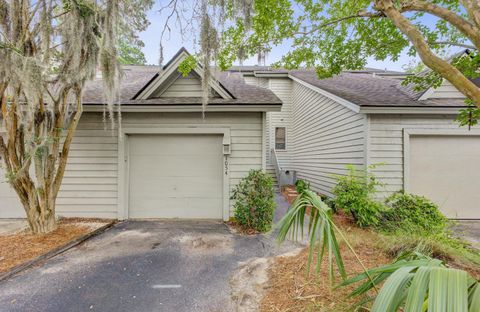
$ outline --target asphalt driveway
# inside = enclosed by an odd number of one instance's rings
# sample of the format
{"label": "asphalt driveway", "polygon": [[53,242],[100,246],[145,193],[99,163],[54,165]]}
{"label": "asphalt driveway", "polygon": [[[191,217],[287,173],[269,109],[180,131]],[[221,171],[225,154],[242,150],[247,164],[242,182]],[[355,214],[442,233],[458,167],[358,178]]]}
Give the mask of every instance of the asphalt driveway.
{"label": "asphalt driveway", "polygon": [[233,271],[238,267],[239,263],[255,257],[266,257],[287,252],[296,247],[291,242],[279,247],[270,235],[242,236],[233,233],[221,222],[129,221],[117,225],[112,229],[97,237],[50,260],[42,266],[30,269],[6,281],[0,282],[0,311],[116,311],[178,311],[233,311],[230,295],[229,279]]}

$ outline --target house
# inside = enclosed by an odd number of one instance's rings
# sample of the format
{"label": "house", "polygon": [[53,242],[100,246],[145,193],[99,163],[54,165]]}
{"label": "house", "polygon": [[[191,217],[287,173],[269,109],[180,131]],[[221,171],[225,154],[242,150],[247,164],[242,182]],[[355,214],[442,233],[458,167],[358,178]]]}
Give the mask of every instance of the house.
{"label": "house", "polygon": [[[230,191],[249,170],[265,167],[264,129],[266,112],[279,111],[283,102],[270,90],[247,84],[239,73],[223,73],[216,79],[208,81],[212,89],[212,95],[204,119],[202,112],[201,66],[195,68],[187,77],[183,77],[177,70],[180,63],[189,53],[183,48],[163,68],[152,66],[126,66],[121,89],[122,118],[120,135],[103,122],[103,94],[99,78],[88,85],[84,94],[84,111],[74,139],[65,176],[56,206],[58,216],[69,216],[120,218],[200,218],[228,220],[231,215]],[[15,194],[6,182],[0,185],[0,218],[24,217],[24,212]]]}
{"label": "house", "polygon": [[448,82],[444,82],[439,88],[416,91],[410,86],[401,85],[404,73],[369,70],[345,72],[332,78],[319,80],[313,70],[272,70],[260,68],[239,69],[248,83],[271,89],[283,102],[281,112],[267,112],[267,169],[273,172],[276,165],[283,170],[295,170],[297,178],[308,180],[316,191],[330,196],[335,183],[335,176],[347,174],[346,166],[352,164],[364,168],[376,164],[381,164],[370,171],[385,185],[379,188],[379,197],[385,197],[394,192],[403,190],[428,197],[438,204],[442,212],[450,218],[461,219],[480,219],[480,196],[476,183],[480,178],[480,129],[476,127],[470,130],[455,123],[459,109],[465,106],[465,97]]}
{"label": "house", "polygon": [[[287,70],[256,66],[235,67],[208,80],[213,92],[204,119],[202,115],[201,66],[184,78],[177,70],[180,63],[189,53],[182,48],[163,68],[152,66],[126,66],[121,88],[122,120],[120,133],[106,129],[102,117],[103,106],[101,83],[95,81],[89,84],[85,92],[84,103],[85,110],[75,137],[64,182],[57,203],[58,215],[118,218],[207,218],[228,220],[232,215],[231,190],[250,169],[263,169],[270,172],[295,171],[297,178],[308,180],[316,191],[330,195],[336,176],[347,173],[346,165],[352,164],[363,168],[373,164],[383,163],[371,171],[386,185],[378,191],[382,197],[402,189],[427,196],[436,202],[448,217],[462,219],[480,219],[480,194],[475,191],[475,182],[480,180],[480,143],[480,130],[460,128],[454,121],[459,109],[465,105],[463,95],[446,82],[439,88],[419,92],[401,84],[404,73],[376,70],[350,71],[329,79],[319,80],[313,70]],[[0,184],[0,217],[23,217],[23,211],[13,191],[5,184]]]}

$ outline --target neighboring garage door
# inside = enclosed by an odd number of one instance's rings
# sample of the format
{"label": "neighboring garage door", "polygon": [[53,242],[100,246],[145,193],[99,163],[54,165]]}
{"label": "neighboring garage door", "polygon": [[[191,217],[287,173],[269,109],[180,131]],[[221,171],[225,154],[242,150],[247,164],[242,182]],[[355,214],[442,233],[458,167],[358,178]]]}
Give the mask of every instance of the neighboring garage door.
{"label": "neighboring garage door", "polygon": [[480,136],[449,136],[431,135],[429,136],[410,136],[410,177],[409,184],[411,193],[423,195],[437,203],[444,214],[450,218],[461,219],[480,219],[480,193],[478,189],[480,178]]}
{"label": "neighboring garage door", "polygon": [[[25,212],[16,193],[12,187],[4,180],[6,180],[5,176],[5,172],[0,168],[0,218],[25,218]],[[1,164],[1,158],[0,161]]]}
{"label": "neighboring garage door", "polygon": [[131,135],[128,142],[129,156],[129,218],[187,218],[222,219],[223,190],[222,151],[222,137],[217,135]]}

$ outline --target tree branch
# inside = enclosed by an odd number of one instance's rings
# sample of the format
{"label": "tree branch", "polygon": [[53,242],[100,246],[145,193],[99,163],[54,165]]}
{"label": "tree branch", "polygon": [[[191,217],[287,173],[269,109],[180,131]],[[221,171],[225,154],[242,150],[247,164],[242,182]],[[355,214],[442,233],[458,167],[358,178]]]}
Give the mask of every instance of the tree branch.
{"label": "tree branch", "polygon": [[467,44],[455,42],[449,41],[437,41],[435,42],[428,42],[430,46],[431,45],[445,45],[456,46],[468,49],[476,50],[477,49],[475,46]]}
{"label": "tree branch", "polygon": [[78,86],[75,91],[76,101],[76,110],[67,131],[67,135],[63,144],[62,150],[58,167],[52,189],[53,194],[53,198],[55,199],[60,189],[64,174],[67,163],[71,143],[76,129],[83,111],[81,90]]}
{"label": "tree branch", "polygon": [[469,98],[473,100],[476,106],[480,108],[480,89],[456,68],[448,62],[440,58],[434,54],[420,31],[405,17],[396,9],[392,1],[393,0],[377,0],[375,6],[382,10],[401,32],[408,38],[415,48],[421,59],[424,64],[433,70],[437,72],[444,78],[454,85],[459,91]]}
{"label": "tree branch", "polygon": [[465,0],[461,0],[462,3],[470,18],[475,24],[479,29],[480,27],[480,3],[479,1]]}
{"label": "tree branch", "polygon": [[[430,2],[414,0],[413,1],[405,3],[400,10],[396,10],[399,12],[415,11],[424,12],[431,14],[445,20],[458,29],[462,33],[469,38],[476,47],[480,50],[480,31],[479,27],[469,22],[469,21],[458,15],[452,11]],[[380,3],[379,0],[375,2]]]}
{"label": "tree branch", "polygon": [[311,34],[321,29],[322,28],[330,26],[348,20],[358,18],[374,18],[385,17],[385,15],[381,12],[373,12],[361,11],[356,14],[351,15],[340,18],[333,20],[331,20],[325,23],[318,25],[314,26],[311,30],[302,32],[301,31],[293,33],[295,34],[293,35],[303,35],[303,36]]}

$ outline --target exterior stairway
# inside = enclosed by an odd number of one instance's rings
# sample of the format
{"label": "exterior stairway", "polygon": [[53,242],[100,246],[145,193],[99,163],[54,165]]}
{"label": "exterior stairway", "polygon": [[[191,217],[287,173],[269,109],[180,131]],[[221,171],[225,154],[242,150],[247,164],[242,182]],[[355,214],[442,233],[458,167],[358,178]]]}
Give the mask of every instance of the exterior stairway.
{"label": "exterior stairway", "polygon": [[267,164],[266,171],[266,173],[270,175],[272,177],[274,184],[274,188],[275,192],[280,192],[280,191],[276,175],[274,166],[270,164]]}

